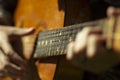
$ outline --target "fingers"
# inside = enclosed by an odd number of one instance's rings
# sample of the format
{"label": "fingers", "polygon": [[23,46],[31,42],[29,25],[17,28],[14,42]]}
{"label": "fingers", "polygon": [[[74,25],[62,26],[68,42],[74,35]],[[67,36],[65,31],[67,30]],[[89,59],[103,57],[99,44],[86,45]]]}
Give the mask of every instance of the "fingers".
{"label": "fingers", "polygon": [[91,58],[92,57],[95,55],[97,44],[97,39],[98,37],[94,35],[91,35],[88,39],[87,47],[87,51],[86,51],[87,53],[87,57]]}
{"label": "fingers", "polygon": [[5,66],[7,63],[8,59],[9,58],[5,57],[4,53],[0,50],[0,70],[2,70]]}
{"label": "fingers", "polygon": [[22,28],[8,27],[6,27],[0,26],[0,30],[5,32],[10,35],[17,35],[21,36],[29,34],[33,32],[34,32],[35,28],[30,28],[26,29]]}
{"label": "fingers", "polygon": [[0,46],[2,50],[4,53],[2,53],[9,57],[10,60],[16,64],[22,69],[24,69],[26,63],[25,60],[20,57],[13,49],[10,43],[9,42],[7,35],[8,34],[3,33],[5,32],[0,32],[1,36],[0,34]]}
{"label": "fingers", "polygon": [[99,45],[100,44],[104,42],[105,42],[105,38],[106,37],[102,36],[101,32],[102,34],[101,30],[96,28],[97,29],[89,28],[91,27],[83,29],[80,33],[77,34],[75,41],[69,44],[67,48],[67,55],[66,56],[68,60],[71,60],[76,54],[76,57],[79,53],[79,55],[83,55],[83,52],[86,52],[86,57],[91,58],[94,56]]}
{"label": "fingers", "polygon": [[85,28],[80,32],[77,34],[75,41],[70,43],[69,45],[68,43],[67,49],[67,53],[66,57],[69,61],[70,60],[74,57],[74,55],[79,53],[80,52],[81,52],[85,49],[87,41],[88,34],[89,34],[91,29],[92,28],[89,27]]}
{"label": "fingers", "polygon": [[70,42],[72,43],[68,44],[67,49],[67,53],[66,58],[69,60],[71,60],[73,56],[73,48],[74,42]]}
{"label": "fingers", "polygon": [[4,74],[4,75],[14,77],[12,78],[20,77],[24,75],[24,71],[21,70],[21,68],[11,63],[7,63],[9,64],[4,68],[6,70]]}
{"label": "fingers", "polygon": [[11,76],[9,77],[16,78],[24,76],[23,72],[24,73],[22,70],[18,69],[19,68],[15,65],[11,63],[8,63],[5,67],[5,68],[0,71],[0,77]]}
{"label": "fingers", "polygon": [[0,77],[5,76],[10,76],[14,77],[21,76],[25,75],[22,73],[26,71],[26,67],[27,65],[26,61],[19,56],[13,49],[9,41],[9,36],[14,35],[21,36],[26,35],[32,32],[33,30],[34,32],[34,28],[26,29],[13,28],[9,27],[0,27]]}
{"label": "fingers", "polygon": [[12,48],[12,46],[11,46],[9,41],[8,36],[5,32],[1,31],[0,32],[0,46],[2,50],[3,50],[6,55],[13,55],[11,53],[15,52],[14,51]]}
{"label": "fingers", "polygon": [[8,33],[12,35],[17,35],[22,36],[27,35],[33,32],[34,32],[35,29],[33,28],[25,29],[21,29],[15,28],[13,29]]}
{"label": "fingers", "polygon": [[106,38],[101,35],[95,35],[93,34],[88,37],[87,48],[86,55],[89,59],[90,58],[94,57],[96,52],[98,49],[99,47],[100,49],[100,45],[98,45],[104,43],[106,39],[104,39]]}
{"label": "fingers", "polygon": [[18,66],[19,67],[15,69],[21,69],[19,70],[25,71],[26,63],[27,62],[18,55],[16,54],[18,53],[14,53],[14,54],[9,56],[9,57],[11,61],[12,62]]}
{"label": "fingers", "polygon": [[116,16],[120,15],[120,9],[118,8],[113,7],[109,7],[107,10],[107,15],[108,17],[115,16]]}
{"label": "fingers", "polygon": [[[89,38],[92,34],[95,35],[101,35],[102,31],[101,33],[101,29],[97,28],[94,28],[94,29],[91,27],[87,27],[85,28],[79,33],[78,34],[76,37],[74,44],[74,51],[76,54],[83,51],[86,47],[88,43],[89,39]],[[96,40],[96,39],[95,38],[95,40]],[[92,41],[93,41],[93,40],[92,39]]]}
{"label": "fingers", "polygon": [[87,38],[90,32],[91,28],[89,28],[89,27],[84,29],[79,33],[77,34],[74,44],[74,51],[76,54],[80,52],[84,49],[85,49],[87,42]]}
{"label": "fingers", "polygon": [[9,76],[13,77],[17,77],[20,76],[18,77],[22,76],[23,72],[20,67],[16,65],[11,62],[10,61],[7,57],[8,56],[4,55],[4,54],[0,49],[0,77]]}

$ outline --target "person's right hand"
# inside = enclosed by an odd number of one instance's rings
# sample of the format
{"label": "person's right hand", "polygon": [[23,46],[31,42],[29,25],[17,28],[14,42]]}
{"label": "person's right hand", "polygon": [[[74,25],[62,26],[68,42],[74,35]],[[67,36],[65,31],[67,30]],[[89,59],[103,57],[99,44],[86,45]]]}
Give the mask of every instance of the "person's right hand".
{"label": "person's right hand", "polygon": [[27,65],[26,66],[26,61],[17,54],[17,52],[15,52],[11,44],[10,45],[11,40],[24,36],[28,34],[29,34],[34,31],[34,28],[27,29],[23,29],[17,28],[6,26],[0,26],[0,77],[11,76],[13,78],[15,78],[20,77],[26,75],[24,74],[25,70],[25,69]]}

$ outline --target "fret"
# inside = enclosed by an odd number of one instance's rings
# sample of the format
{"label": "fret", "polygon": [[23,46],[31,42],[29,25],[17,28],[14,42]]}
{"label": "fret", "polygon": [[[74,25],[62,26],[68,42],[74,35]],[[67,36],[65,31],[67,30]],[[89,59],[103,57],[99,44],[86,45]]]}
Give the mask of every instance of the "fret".
{"label": "fret", "polygon": [[48,48],[48,56],[51,56],[51,48],[52,47]]}
{"label": "fret", "polygon": [[71,42],[73,41],[73,38],[71,37],[69,37],[68,41]]}
{"label": "fret", "polygon": [[35,53],[34,57],[37,58],[43,57],[54,56],[61,55],[65,54],[67,45],[69,44],[67,43],[74,41],[75,37],[78,32],[82,30],[82,28],[86,26],[90,26],[94,27],[98,25],[102,25],[101,19],[100,21],[98,21],[86,23],[81,24],[73,25],[66,27],[60,29],[50,30],[43,31],[38,34],[37,44],[36,45],[38,46],[35,46]]}

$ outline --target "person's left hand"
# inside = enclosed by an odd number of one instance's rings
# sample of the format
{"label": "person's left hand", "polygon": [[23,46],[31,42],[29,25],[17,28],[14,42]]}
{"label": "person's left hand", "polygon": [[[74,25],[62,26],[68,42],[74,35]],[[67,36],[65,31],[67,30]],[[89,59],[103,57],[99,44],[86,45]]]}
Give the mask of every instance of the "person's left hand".
{"label": "person's left hand", "polygon": [[[67,52],[67,56],[66,56],[68,60],[74,60],[75,65],[76,64],[80,64],[81,67],[86,68],[89,70],[93,71],[94,72],[102,72],[104,70],[109,69],[109,68],[114,66],[118,64],[120,60],[120,58],[117,54],[112,51],[108,51],[105,45],[106,43],[106,39],[107,37],[102,34],[102,30],[97,28],[89,27],[84,27],[82,31],[78,33],[74,42],[72,42],[68,45]],[[108,7],[107,14],[109,17],[114,16],[119,16],[120,14],[120,9],[111,7],[109,9]]]}

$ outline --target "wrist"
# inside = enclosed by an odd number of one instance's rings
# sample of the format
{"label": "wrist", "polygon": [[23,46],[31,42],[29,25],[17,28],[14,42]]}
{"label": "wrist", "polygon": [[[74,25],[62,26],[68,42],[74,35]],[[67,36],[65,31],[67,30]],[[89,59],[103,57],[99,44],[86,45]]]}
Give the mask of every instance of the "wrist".
{"label": "wrist", "polygon": [[120,58],[117,53],[114,53],[110,51],[108,52],[107,53],[98,55],[92,58],[88,58],[85,56],[81,56],[78,58],[79,57],[75,58],[74,57],[73,64],[75,64],[76,66],[80,66],[79,67],[91,72],[99,74],[97,73],[101,73],[104,72],[110,69],[114,66],[118,65],[120,61]]}
{"label": "wrist", "polygon": [[21,80],[40,80],[40,78],[38,74],[38,72],[35,65],[33,61],[29,61],[28,65],[29,65],[27,69],[27,74],[26,72],[25,76],[22,77]]}

